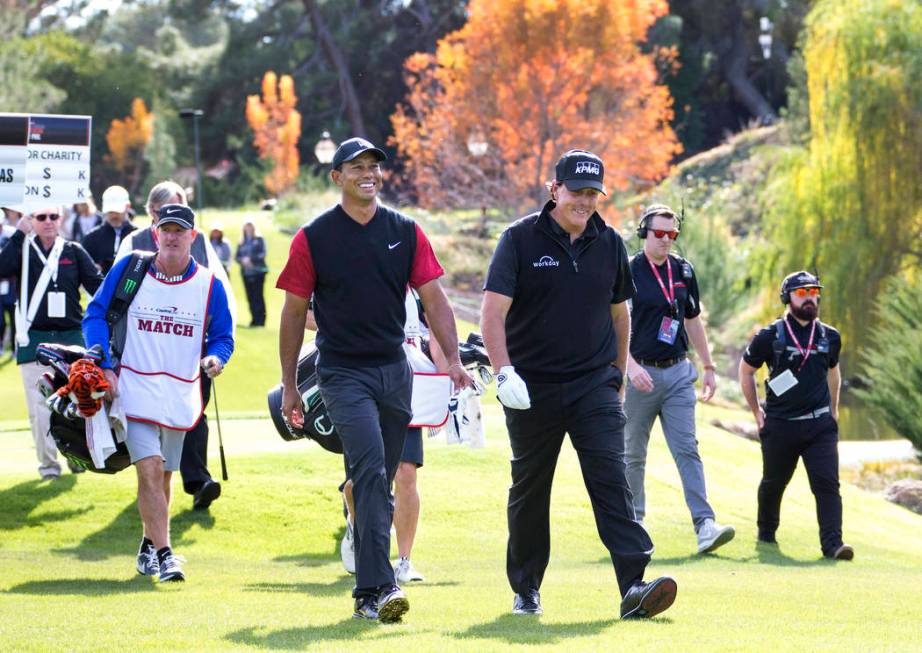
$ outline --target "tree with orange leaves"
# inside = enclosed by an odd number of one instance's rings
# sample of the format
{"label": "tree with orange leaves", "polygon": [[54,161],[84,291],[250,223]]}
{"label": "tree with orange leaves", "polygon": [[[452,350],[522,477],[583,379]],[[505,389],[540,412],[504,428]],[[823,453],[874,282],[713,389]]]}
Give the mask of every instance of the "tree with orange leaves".
{"label": "tree with orange leaves", "polygon": [[[391,118],[394,129],[392,140],[406,166],[397,186],[414,192],[419,203],[428,207],[498,206],[514,210],[543,203],[542,183],[551,177],[553,165],[559,155],[570,148],[590,149],[606,162],[606,185],[617,193],[644,188],[664,176],[681,147],[669,125],[673,102],[666,87],[658,82],[655,63],[658,56],[674,62],[675,52],[642,53],[640,46],[654,20],[668,12],[667,0],[470,0],[468,24],[440,41],[435,54],[414,54],[404,63],[409,94]],[[474,157],[479,142],[487,143],[486,153]]]}
{"label": "tree with orange leaves", "polygon": [[149,112],[143,99],[135,98],[132,103],[131,114],[122,120],[116,119],[112,120],[106,138],[110,153],[110,159],[116,170],[128,177],[123,181],[132,194],[137,192],[142,176],[145,161],[144,157],[145,149],[153,136],[154,124],[154,114]]}
{"label": "tree with orange leaves", "polygon": [[264,178],[264,185],[269,192],[278,196],[294,185],[299,172],[299,158],[297,144],[301,131],[301,115],[295,108],[297,101],[293,79],[288,75],[283,75],[278,80],[274,72],[269,71],[264,74],[262,85],[262,98],[258,95],[252,95],[247,98],[246,114],[247,120],[254,133],[254,144],[261,158],[269,163],[270,169]]}

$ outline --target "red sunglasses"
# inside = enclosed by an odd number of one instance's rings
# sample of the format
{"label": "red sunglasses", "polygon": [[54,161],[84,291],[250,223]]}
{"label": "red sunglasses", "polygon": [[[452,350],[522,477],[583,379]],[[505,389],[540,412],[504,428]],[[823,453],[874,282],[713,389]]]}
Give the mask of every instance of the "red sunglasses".
{"label": "red sunglasses", "polygon": [[671,230],[649,229],[656,239],[661,239],[665,236],[668,236],[669,239],[674,241],[678,237],[680,232],[677,230]]}
{"label": "red sunglasses", "polygon": [[57,214],[51,213],[53,214],[37,214],[33,216],[35,220],[40,221],[38,222],[43,222],[47,219],[53,221],[57,221],[61,217]]}
{"label": "red sunglasses", "polygon": [[815,287],[811,287],[809,288],[797,288],[792,291],[795,296],[802,298],[807,296],[814,297],[818,297],[820,294],[820,289]]}

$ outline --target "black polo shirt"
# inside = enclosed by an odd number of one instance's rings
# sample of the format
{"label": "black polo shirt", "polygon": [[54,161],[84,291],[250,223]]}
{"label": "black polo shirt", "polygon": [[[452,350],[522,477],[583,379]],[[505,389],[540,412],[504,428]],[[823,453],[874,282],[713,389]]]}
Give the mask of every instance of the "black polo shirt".
{"label": "black polo shirt", "polygon": [[[642,250],[631,259],[630,266],[636,288],[636,293],[631,303],[631,355],[636,359],[655,361],[678,358],[688,351],[688,339],[683,320],[695,318],[700,314],[699,291],[694,270],[690,263],[680,257],[670,255],[667,260],[672,270],[676,309],[680,324],[674,343],[670,344],[657,339],[664,317],[673,316],[669,303],[652,270],[645,254]],[[656,267],[668,292],[669,286],[667,262]]]}
{"label": "black polo shirt", "polygon": [[620,235],[596,213],[591,217],[583,234],[571,244],[568,234],[549,215],[555,204],[549,201],[540,212],[524,217],[509,226],[500,238],[488,271],[484,289],[513,298],[505,323],[507,347],[512,364],[526,381],[555,383],[571,381],[610,365],[617,357],[617,343],[611,316],[611,305],[623,302],[633,296],[634,288],[625,247]]}
{"label": "black polo shirt", "polygon": [[[757,370],[763,363],[769,366],[771,379],[790,369],[799,382],[779,397],[766,385],[766,399],[764,407],[767,416],[787,419],[799,416],[830,405],[830,397],[827,379],[828,371],[838,365],[841,346],[841,338],[839,332],[831,326],[822,324],[826,337],[821,336],[821,323],[817,320],[817,327],[809,357],[802,370],[798,370],[804,358],[784,328],[785,348],[776,370],[772,368],[774,356],[773,345],[777,338],[777,331],[774,323],[758,332],[743,354],[743,360]],[[806,349],[810,336],[811,324],[803,325],[788,315],[786,319],[802,348]]]}

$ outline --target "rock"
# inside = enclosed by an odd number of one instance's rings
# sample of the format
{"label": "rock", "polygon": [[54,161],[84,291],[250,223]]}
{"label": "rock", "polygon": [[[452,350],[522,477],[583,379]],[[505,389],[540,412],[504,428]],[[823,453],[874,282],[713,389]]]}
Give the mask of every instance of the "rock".
{"label": "rock", "polygon": [[885,497],[889,500],[910,510],[922,515],[922,480],[902,479],[891,484],[885,491]]}
{"label": "rock", "polygon": [[725,422],[722,420],[715,418],[710,420],[710,424],[714,426],[743,437],[750,440],[759,441],[758,430],[754,422]]}

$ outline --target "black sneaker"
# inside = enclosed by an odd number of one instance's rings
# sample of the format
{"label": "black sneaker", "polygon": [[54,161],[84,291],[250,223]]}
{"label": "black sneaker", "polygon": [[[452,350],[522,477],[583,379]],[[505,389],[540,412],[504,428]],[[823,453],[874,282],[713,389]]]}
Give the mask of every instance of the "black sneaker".
{"label": "black sneaker", "polygon": [[147,576],[158,576],[160,572],[160,566],[158,556],[154,546],[142,540],[138,553],[136,567],[139,574]]}
{"label": "black sneaker", "polygon": [[160,561],[159,570],[159,582],[185,582],[185,576],[180,565],[185,559],[170,552]]}
{"label": "black sneaker", "polygon": [[393,623],[401,621],[402,617],[409,609],[409,603],[403,591],[395,585],[391,589],[382,591],[379,595],[377,601],[377,611],[379,620],[383,623]]}
{"label": "black sneaker", "polygon": [[363,596],[356,598],[354,607],[353,618],[358,619],[376,620],[379,616],[377,605],[377,598],[373,596]]}
{"label": "black sneaker", "polygon": [[648,583],[639,581],[632,586],[621,601],[620,612],[622,619],[635,619],[650,618],[668,609],[674,602],[677,592],[677,585],[675,580],[670,577],[662,577]]}
{"label": "black sneaker", "polygon": [[852,546],[843,543],[830,555],[826,556],[826,557],[837,560],[849,561],[853,560],[855,552]]}
{"label": "black sneaker", "polygon": [[193,510],[206,510],[210,507],[211,503],[219,497],[221,493],[221,484],[211,479],[207,479],[198,491],[194,493],[193,506]]}
{"label": "black sneaker", "polygon": [[540,595],[538,590],[532,589],[523,594],[516,593],[514,599],[512,612],[516,615],[540,615],[544,613],[540,601]]}

